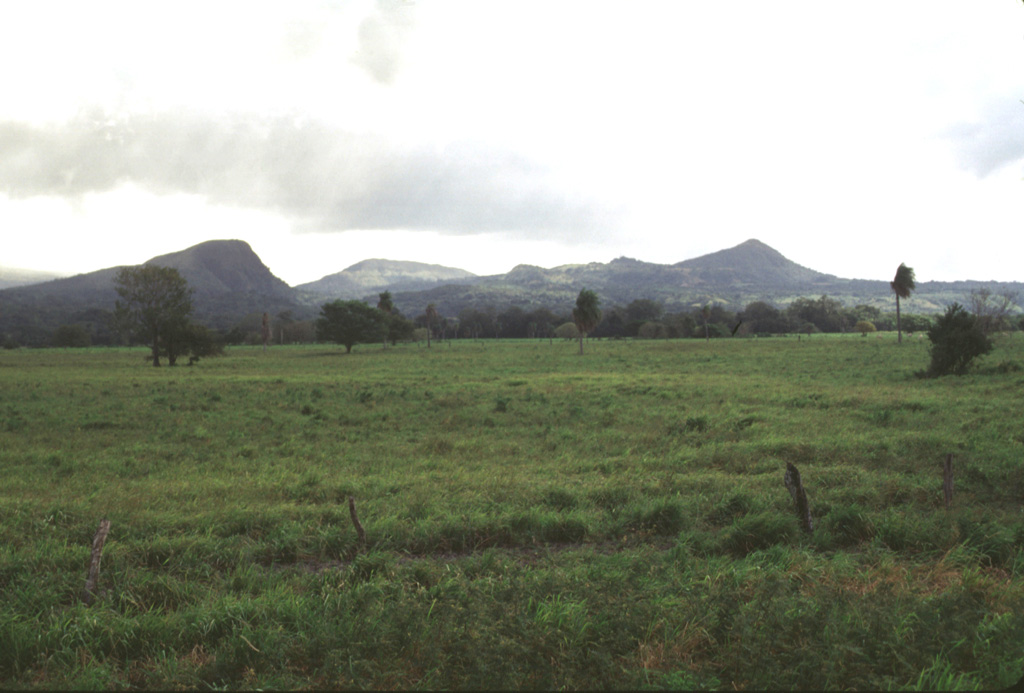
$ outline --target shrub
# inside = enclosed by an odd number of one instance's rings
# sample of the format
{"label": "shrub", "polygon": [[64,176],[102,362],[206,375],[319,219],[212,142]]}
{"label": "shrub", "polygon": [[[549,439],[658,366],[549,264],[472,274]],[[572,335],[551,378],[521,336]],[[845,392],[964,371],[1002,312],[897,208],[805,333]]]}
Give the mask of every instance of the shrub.
{"label": "shrub", "polygon": [[871,322],[866,320],[862,320],[857,322],[854,329],[862,334],[862,336],[866,336],[867,333],[876,331],[876,326]]}
{"label": "shrub", "polygon": [[576,325],[571,322],[566,322],[555,329],[555,336],[560,339],[577,339],[579,336],[579,331]]}
{"label": "shrub", "polygon": [[225,342],[223,337],[216,331],[201,325],[189,324],[187,335],[189,354],[194,357],[202,357],[223,355]]}
{"label": "shrub", "polygon": [[928,336],[931,343],[931,364],[926,374],[933,377],[949,374],[961,375],[965,373],[974,359],[990,352],[993,347],[991,340],[984,334],[978,325],[976,318],[957,303],[953,303],[928,331]]}

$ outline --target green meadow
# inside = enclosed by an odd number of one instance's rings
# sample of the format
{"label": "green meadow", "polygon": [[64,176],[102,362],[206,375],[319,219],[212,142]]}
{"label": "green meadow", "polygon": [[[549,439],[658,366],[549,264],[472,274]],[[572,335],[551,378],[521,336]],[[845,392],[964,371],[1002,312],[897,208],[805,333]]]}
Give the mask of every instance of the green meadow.
{"label": "green meadow", "polygon": [[[967,377],[917,378],[928,365],[927,340],[886,335],[721,340],[589,341],[580,357],[575,341],[457,341],[424,345],[336,347],[239,347],[190,367],[154,368],[144,363],[145,349],[17,350],[0,352],[0,688],[739,689],[989,689],[1010,686],[1024,674],[1024,337],[1005,335]],[[783,480],[787,461],[800,469],[814,520],[813,533],[802,531]],[[103,517],[111,520],[94,603],[81,600],[95,531]],[[944,503],[942,464],[953,453],[955,491],[951,508]],[[348,509],[352,498],[367,541],[360,543]]]}

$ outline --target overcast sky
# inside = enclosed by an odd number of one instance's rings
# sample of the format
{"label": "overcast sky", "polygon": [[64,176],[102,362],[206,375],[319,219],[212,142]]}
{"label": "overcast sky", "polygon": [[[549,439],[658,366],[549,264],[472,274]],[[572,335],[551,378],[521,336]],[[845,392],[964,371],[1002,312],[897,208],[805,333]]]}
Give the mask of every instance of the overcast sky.
{"label": "overcast sky", "polygon": [[130,2],[11,2],[0,7],[0,266],[77,273],[144,261],[209,239],[246,239],[274,273],[292,285],[317,279],[368,258],[422,261],[493,275],[525,262],[545,267],[626,257],[671,264],[757,238],[802,265],[838,276],[890,280],[901,261],[915,268],[919,281],[969,279],[1024,280],[1024,6],[1019,0],[865,0],[861,2],[680,0],[656,2],[442,0],[144,3]]}

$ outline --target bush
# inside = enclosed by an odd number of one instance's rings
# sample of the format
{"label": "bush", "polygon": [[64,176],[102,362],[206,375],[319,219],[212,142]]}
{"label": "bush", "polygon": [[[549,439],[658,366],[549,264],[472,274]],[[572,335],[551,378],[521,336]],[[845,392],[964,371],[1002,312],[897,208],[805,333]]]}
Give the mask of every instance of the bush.
{"label": "bush", "polygon": [[931,343],[931,364],[926,374],[933,377],[952,373],[958,375],[965,373],[974,359],[990,352],[993,348],[992,341],[982,332],[975,317],[969,313],[958,303],[953,303],[928,331],[928,336]]}
{"label": "bush", "polygon": [[858,332],[865,336],[867,333],[876,331],[876,326],[872,322],[865,320],[861,320],[856,323],[854,330]]}
{"label": "bush", "polygon": [[907,314],[902,316],[902,327],[905,332],[909,333],[926,331],[931,328],[934,324],[931,316],[915,314]]}
{"label": "bush", "polygon": [[189,356],[189,366],[204,357],[222,355],[224,350],[224,340],[220,333],[204,326],[193,323],[187,323],[179,329],[169,335],[160,353],[167,356],[170,365],[176,365],[179,356]]}
{"label": "bush", "polygon": [[560,339],[577,339],[579,336],[579,332],[577,326],[571,322],[566,322],[555,329],[555,336]]}
{"label": "bush", "polygon": [[224,351],[224,338],[216,331],[200,325],[193,324],[189,326],[187,335],[189,354],[196,357],[203,357],[223,355]]}

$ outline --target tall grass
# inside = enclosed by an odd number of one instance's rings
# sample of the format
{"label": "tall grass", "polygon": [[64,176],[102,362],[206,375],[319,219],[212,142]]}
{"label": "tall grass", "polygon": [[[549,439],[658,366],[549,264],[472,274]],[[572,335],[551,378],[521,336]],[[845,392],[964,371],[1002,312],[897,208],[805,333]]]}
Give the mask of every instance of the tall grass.
{"label": "tall grass", "polygon": [[[992,688],[1010,685],[1024,673],[1024,549],[1021,374],[1012,368],[985,368],[963,378],[916,379],[928,354],[923,342],[817,337],[796,339],[590,343],[584,357],[568,342],[456,342],[431,349],[358,347],[348,356],[331,347],[237,348],[192,368],[146,368],[140,349],[17,350],[0,353],[0,470],[0,687],[637,688]],[[93,533],[101,517],[111,519],[96,604],[80,603]],[[810,536],[800,530],[782,479],[787,461],[800,467],[817,527]],[[956,495],[949,511],[942,502],[942,458],[954,452]],[[1024,361],[1024,342],[1004,337],[988,362]],[[352,496],[369,544],[360,552],[346,502]]]}

